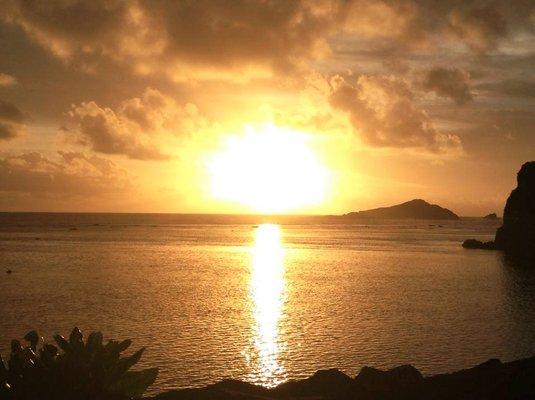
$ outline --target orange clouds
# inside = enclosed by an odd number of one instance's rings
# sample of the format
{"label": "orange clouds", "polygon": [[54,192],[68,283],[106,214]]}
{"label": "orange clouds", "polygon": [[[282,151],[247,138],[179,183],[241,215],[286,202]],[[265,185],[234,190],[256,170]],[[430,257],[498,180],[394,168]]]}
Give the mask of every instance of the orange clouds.
{"label": "orange clouds", "polygon": [[0,159],[0,205],[5,209],[14,209],[21,207],[42,208],[34,202],[39,199],[47,203],[56,199],[60,201],[68,201],[74,198],[80,198],[86,200],[109,194],[125,193],[131,190],[132,186],[125,171],[116,166],[113,162],[103,158],[75,152],[59,152],[59,156],[54,159],[48,158],[37,152],[32,152],[14,156],[8,156]]}
{"label": "orange clouds", "polygon": [[10,86],[16,84],[17,82],[16,78],[8,74],[2,73],[0,73],[0,87],[5,86]]}
{"label": "orange clouds", "polygon": [[428,72],[424,81],[423,84],[424,89],[432,91],[437,95],[442,97],[449,98],[461,105],[473,100],[473,97],[469,85],[469,75],[465,72],[455,68],[448,69],[444,68],[436,68],[429,71]]}
{"label": "orange clouds", "polygon": [[[423,164],[440,157],[452,178],[484,157],[514,168],[534,145],[533,128],[534,84],[532,71],[535,52],[535,2],[522,0],[502,2],[471,0],[36,0],[3,0],[0,12],[0,70],[17,76],[0,73],[0,130],[4,173],[30,181],[49,197],[71,185],[93,187],[95,193],[104,193],[106,184],[111,188],[128,187],[125,180],[113,178],[91,165],[104,154],[134,176],[154,203],[164,193],[174,193],[165,201],[194,211],[200,203],[217,212],[217,205],[203,198],[203,158],[220,140],[241,130],[245,124],[272,124],[310,134],[325,148],[326,156],[344,182],[353,182],[362,174],[381,175],[385,164],[396,158],[397,180],[418,185]],[[350,200],[367,188],[353,188],[351,183],[339,187]],[[373,193],[391,190],[390,182]],[[57,156],[59,146],[68,151]],[[81,148],[87,154],[75,156]],[[5,156],[23,152],[25,156]]]}
{"label": "orange clouds", "polygon": [[527,1],[511,0],[507,5],[496,2],[481,5],[480,1],[448,2],[433,0],[334,0],[308,1],[267,0],[263,1],[239,0],[204,0],[190,1],[154,0],[149,2],[117,0],[70,1],[48,0],[6,0],[0,18],[21,27],[30,38],[63,60],[75,62],[87,71],[94,71],[103,60],[125,63],[139,74],[163,74],[175,81],[210,79],[243,81],[255,77],[268,77],[275,73],[288,73],[330,53],[332,36],[345,34],[384,39],[396,44],[412,47],[447,40],[463,43],[476,52],[483,52],[493,47],[498,39],[505,37],[509,31],[531,26],[530,17],[534,9]]}
{"label": "orange clouds", "polygon": [[530,30],[532,23],[530,19],[535,7],[532,3],[521,0],[512,0],[508,2],[454,1],[426,0],[352,0],[347,3],[347,17],[344,22],[346,30],[370,37],[385,38],[404,46],[412,47],[438,45],[445,40],[463,44],[476,53],[483,53],[495,47],[498,41],[512,32],[520,30]]}
{"label": "orange clouds", "polygon": [[247,0],[229,1],[175,1],[155,0],[150,2],[132,1],[107,1],[103,0],[66,2],[62,1],[22,1],[11,0],[2,12],[4,19],[22,27],[29,36],[60,58],[70,61],[77,59],[88,68],[92,68],[95,58],[102,57],[128,63],[139,73],[164,73],[174,80],[197,79],[193,72],[211,78],[231,77],[230,72],[255,76],[265,76],[274,71],[287,71],[298,67],[301,61],[317,57],[327,49],[326,36],[336,18],[339,6],[336,1],[324,1],[316,2],[275,0],[256,2]]}
{"label": "orange clouds", "polygon": [[427,113],[418,107],[414,100],[413,94],[407,82],[392,76],[371,76],[361,75],[353,85],[338,76],[333,81],[333,91],[330,98],[331,105],[335,108],[347,112],[353,126],[359,133],[363,141],[371,146],[382,147],[417,147],[436,152],[458,151],[461,146],[459,137],[454,135],[441,133],[436,130]]}
{"label": "orange clouds", "polygon": [[3,5],[3,9],[0,14],[7,21],[18,25],[35,41],[59,57],[66,59],[72,58],[78,53],[103,53],[110,50],[118,31],[125,30],[122,23],[128,12],[128,1],[76,1],[68,2],[54,0],[50,1],[36,0],[6,0]]}
{"label": "orange clouds", "polygon": [[13,138],[25,131],[24,116],[20,110],[14,105],[8,102],[0,100],[0,140],[4,139],[5,140]]}
{"label": "orange clouds", "polygon": [[109,154],[124,154],[131,158],[140,159],[164,159],[167,157],[159,151],[146,137],[146,135],[132,132],[128,126],[136,123],[135,122],[117,115],[114,111],[108,108],[102,108],[92,101],[90,102],[85,102],[80,105],[73,108],[70,113],[71,120],[75,122],[79,133],[79,143],[91,147],[94,151]]}
{"label": "orange clouds", "polygon": [[427,39],[428,29],[425,24],[426,20],[426,12],[413,0],[406,1],[358,0],[348,1],[347,12],[347,16],[345,20],[345,29],[350,32],[355,32],[362,35],[372,37],[390,38],[396,41],[408,44],[419,44]]}
{"label": "orange clouds", "polygon": [[245,0],[223,1],[204,0],[190,1],[154,0],[149,2],[116,0],[72,1],[44,0],[7,0],[4,9],[0,11],[0,18],[21,27],[29,37],[63,60],[79,63],[84,70],[93,71],[103,59],[126,63],[136,72],[142,74],[163,74],[176,81],[206,79],[244,80],[257,77],[268,77],[275,73],[288,73],[330,53],[330,39],[336,34],[347,33],[386,39],[398,44],[413,46],[448,39],[464,43],[478,53],[489,49],[513,27],[529,26],[530,6],[519,0],[513,0],[513,7],[505,7],[497,3],[490,3],[482,7],[478,1],[458,2],[441,2],[434,0],[343,0],[299,1],[276,0],[256,1]]}
{"label": "orange clouds", "polygon": [[475,5],[472,6],[468,5],[463,8],[453,9],[450,13],[448,18],[449,26],[454,35],[464,42],[473,50],[479,52],[483,52],[494,46],[497,40],[505,36],[507,32],[507,22],[504,16],[499,10],[496,3],[490,3],[482,7]]}
{"label": "orange clouds", "polygon": [[84,102],[77,106],[73,106],[69,112],[68,131],[75,134],[78,143],[90,147],[93,151],[109,154],[121,154],[133,159],[146,160],[164,160],[171,157],[158,147],[158,139],[162,134],[181,135],[194,131],[205,125],[205,120],[200,116],[197,108],[192,103],[181,107],[171,98],[154,89],[147,88],[141,97],[124,100],[115,111],[109,108],[100,106],[93,101]]}

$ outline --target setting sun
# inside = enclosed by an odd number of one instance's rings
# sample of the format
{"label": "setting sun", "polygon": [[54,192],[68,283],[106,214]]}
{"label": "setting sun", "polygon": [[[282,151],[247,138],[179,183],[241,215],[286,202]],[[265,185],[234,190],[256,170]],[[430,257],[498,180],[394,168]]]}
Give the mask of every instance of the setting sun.
{"label": "setting sun", "polygon": [[535,44],[535,0],[171,0],[0,0],[0,400],[204,399],[424,399],[535,400]]}
{"label": "setting sun", "polygon": [[230,136],[222,144],[220,151],[215,154],[210,161],[211,187],[213,196],[221,200],[239,203],[256,212],[270,213],[285,212],[320,203],[325,199],[328,181],[328,170],[320,161],[310,144],[311,136],[305,133],[269,125],[258,127],[247,126],[243,135]]}

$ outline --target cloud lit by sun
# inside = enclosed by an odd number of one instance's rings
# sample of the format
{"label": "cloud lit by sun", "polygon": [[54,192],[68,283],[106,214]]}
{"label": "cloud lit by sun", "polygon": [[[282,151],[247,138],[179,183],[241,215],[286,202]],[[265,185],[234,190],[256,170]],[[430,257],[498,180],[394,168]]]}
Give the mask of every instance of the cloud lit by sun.
{"label": "cloud lit by sun", "polygon": [[500,1],[372,0],[120,1],[98,0],[43,1],[7,0],[0,9],[1,43],[4,57],[0,57],[0,210],[5,211],[84,211],[206,213],[283,213],[334,214],[392,204],[419,196],[467,215],[485,215],[501,208],[510,190],[512,176],[520,164],[533,157],[535,92],[531,58],[535,52],[535,2],[523,0]]}
{"label": "cloud lit by sun", "polygon": [[322,163],[310,144],[311,138],[309,134],[269,124],[260,127],[246,126],[244,134],[227,137],[222,143],[220,150],[213,155],[209,162],[212,195],[217,199],[240,204],[255,212],[270,213],[297,211],[304,207],[319,204],[325,199],[328,189],[329,171]]}

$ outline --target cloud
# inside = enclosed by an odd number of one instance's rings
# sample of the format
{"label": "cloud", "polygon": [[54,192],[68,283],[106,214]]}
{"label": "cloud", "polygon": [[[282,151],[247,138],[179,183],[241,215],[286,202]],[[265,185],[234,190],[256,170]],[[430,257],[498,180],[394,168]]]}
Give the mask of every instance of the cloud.
{"label": "cloud", "polygon": [[503,14],[500,12],[495,3],[491,3],[484,6],[470,5],[463,8],[456,8],[451,11],[448,18],[449,26],[451,32],[473,50],[477,52],[483,52],[488,50],[493,47],[498,39],[506,36],[507,32],[507,22]]}
{"label": "cloud", "polygon": [[91,147],[93,151],[109,154],[121,154],[133,159],[148,160],[159,160],[168,158],[164,154],[143,135],[130,131],[130,128],[135,122],[116,114],[114,111],[108,108],[102,108],[92,101],[90,102],[84,102],[78,106],[74,106],[69,113],[71,120],[77,124],[77,131],[79,134],[79,143]]}
{"label": "cloud", "polygon": [[436,130],[426,112],[420,109],[415,103],[412,91],[406,81],[390,76],[375,76],[361,75],[353,86],[339,76],[332,79],[333,90],[330,97],[331,106],[348,113],[351,123],[366,144],[377,147],[422,148],[432,152],[451,152],[460,150],[461,144],[459,137],[455,135],[441,133]]}
{"label": "cloud", "polygon": [[345,29],[349,32],[355,32],[365,36],[372,37],[390,38],[400,42],[411,44],[420,44],[427,40],[428,33],[425,24],[425,17],[424,10],[415,2],[410,0],[408,1],[358,0],[348,1],[347,12],[347,16],[345,20]]}
{"label": "cloud", "polygon": [[[535,4],[521,0],[511,0],[507,2],[468,0],[464,2],[435,0],[352,0],[346,2],[346,17],[344,27],[347,32],[353,32],[362,37],[390,40],[405,48],[422,48],[433,49],[441,46],[447,41],[460,42],[476,53],[484,53],[494,48],[499,40],[520,31],[528,32],[533,29],[531,17],[535,10]],[[400,51],[394,45],[390,51]]]}
{"label": "cloud", "polygon": [[246,76],[266,76],[275,71],[286,71],[296,68],[302,60],[317,57],[327,48],[326,33],[333,28],[340,6],[334,1],[317,2],[274,0],[256,2],[247,0],[227,1],[216,1],[204,0],[192,1],[156,0],[149,2],[109,1],[101,0],[68,2],[56,0],[38,1],[10,0],[2,13],[4,20],[19,25],[28,36],[60,58],[67,61],[81,59],[90,64],[92,57],[105,57],[129,63],[139,73],[165,73],[176,80],[206,77],[214,79],[232,76],[238,78]]}
{"label": "cloud", "polygon": [[176,135],[182,135],[190,133],[207,126],[208,122],[200,113],[198,108],[193,103],[187,103],[181,107],[172,97],[166,95],[155,89],[148,87],[145,90],[141,97],[132,98],[122,102],[117,111],[123,120],[128,120],[135,124],[142,130],[150,134],[153,134],[163,130],[170,131]]}
{"label": "cloud", "polygon": [[119,32],[124,30],[122,23],[126,21],[128,13],[128,3],[124,1],[109,1],[101,0],[89,1],[77,0],[73,1],[49,0],[7,0],[3,5],[2,15],[4,20],[18,25],[26,32],[28,36],[60,58],[68,59],[78,52],[106,52]]}
{"label": "cloud", "polygon": [[484,83],[477,86],[478,89],[484,90],[489,92],[513,97],[522,98],[528,99],[535,98],[535,81],[531,80],[509,79],[496,82],[488,83]]}
{"label": "cloud", "polygon": [[0,73],[0,87],[15,85],[17,82],[16,78],[15,78],[12,76],[4,73]]}
{"label": "cloud", "polygon": [[32,152],[14,156],[7,156],[0,159],[0,193],[23,194],[36,194],[58,196],[64,199],[77,196],[84,197],[92,197],[104,194],[123,192],[132,188],[126,172],[115,165],[112,161],[96,156],[90,156],[76,152],[59,152],[59,157],[55,160],[46,157],[40,153]]}
{"label": "cloud", "polygon": [[349,53],[368,41],[372,50],[384,46],[389,52],[406,53],[415,49],[432,51],[440,48],[445,42],[464,43],[473,51],[481,53],[494,48],[498,40],[532,27],[533,5],[523,0],[510,0],[506,5],[502,2],[418,0],[328,0],[311,1],[301,0],[219,0],[176,1],[172,0],[134,1],[116,0],[71,1],[56,0],[5,0],[0,13],[0,20],[19,27],[31,39],[65,62],[74,64],[85,71],[99,72],[97,68],[108,61],[139,74],[180,81],[226,80],[246,82],[256,78],[269,78],[275,76],[300,75],[303,69],[330,55],[337,40],[343,39],[349,44]]}
{"label": "cloud", "polygon": [[203,126],[206,122],[200,115],[196,106],[189,103],[184,106],[180,106],[171,98],[154,89],[147,88],[141,97],[130,99],[122,102],[116,110],[100,106],[92,101],[74,105],[68,114],[68,130],[76,135],[78,143],[88,146],[94,151],[109,154],[121,154],[133,159],[146,160],[164,160],[170,157],[157,146],[157,138],[163,134],[180,135],[192,132]]}
{"label": "cloud", "polygon": [[456,68],[446,69],[448,68],[436,68],[428,71],[423,84],[423,89],[434,92],[437,96],[448,98],[460,105],[467,103],[473,99],[469,84],[469,76],[467,73]]}
{"label": "cloud", "polygon": [[0,118],[10,121],[18,123],[22,123],[24,121],[24,117],[21,111],[17,107],[10,103],[6,102],[0,100]]}
{"label": "cloud", "polygon": [[0,100],[0,140],[8,140],[13,138],[19,135],[25,131],[24,116],[22,112],[14,105],[10,103]]}

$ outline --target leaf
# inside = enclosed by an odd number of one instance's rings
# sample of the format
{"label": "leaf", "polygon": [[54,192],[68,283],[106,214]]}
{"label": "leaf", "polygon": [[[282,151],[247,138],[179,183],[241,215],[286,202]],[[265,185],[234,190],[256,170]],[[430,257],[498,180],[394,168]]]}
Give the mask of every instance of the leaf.
{"label": "leaf", "polygon": [[0,356],[0,381],[1,381],[5,379],[7,375],[7,369],[3,359],[1,355]]}
{"label": "leaf", "polygon": [[118,342],[114,340],[110,340],[104,347],[104,351],[106,352],[106,357],[108,361],[113,362],[117,361],[118,360],[120,356],[119,347],[119,342]]}
{"label": "leaf", "polygon": [[26,358],[32,359],[32,360],[37,358],[37,356],[33,349],[31,347],[29,348],[27,347],[23,349]]}
{"label": "leaf", "polygon": [[16,340],[12,340],[11,343],[11,351],[13,354],[17,354],[22,351],[22,347],[20,343],[20,341]]}
{"label": "leaf", "polygon": [[54,346],[50,344],[45,344],[42,349],[41,352],[43,354],[51,358],[55,357],[57,355],[58,351],[57,347]]}
{"label": "leaf", "polygon": [[58,354],[58,350],[55,346],[48,344],[44,344],[40,351],[40,360],[43,365],[47,367],[51,367],[57,361],[56,357]]}
{"label": "leaf", "polygon": [[148,387],[153,384],[157,377],[158,373],[158,368],[152,368],[140,371],[129,371],[118,381],[109,388],[114,392],[127,396],[137,398],[141,397]]}
{"label": "leaf", "polygon": [[29,332],[24,336],[24,339],[30,343],[31,348],[35,351],[40,338],[39,337],[38,333],[34,330],[33,330]]}
{"label": "leaf", "polygon": [[9,381],[13,388],[13,393],[28,393],[31,399],[43,398],[41,390],[52,390],[56,394],[50,398],[73,398],[70,394],[74,393],[81,398],[94,398],[94,394],[101,394],[106,398],[111,398],[117,395],[121,398],[140,397],[156,379],[158,372],[157,368],[140,371],[129,371],[141,358],[145,349],[143,348],[133,354],[121,358],[121,353],[131,346],[131,340],[116,341],[111,339],[104,347],[102,332],[92,332],[85,342],[81,330],[74,328],[67,339],[61,335],[55,335],[54,339],[58,347],[45,343],[37,350],[37,346],[42,343],[42,339],[36,331],[28,332],[24,338],[30,344],[24,347],[17,339],[11,342],[11,356],[6,366],[0,357],[0,399],[4,398],[7,383],[11,376],[17,378]]}
{"label": "leaf", "polygon": [[61,335],[54,335],[54,339],[58,345],[60,349],[62,349],[65,353],[70,352],[71,348],[70,343]]}
{"label": "leaf", "polygon": [[139,361],[142,355],[146,348],[142,348],[130,356],[121,359],[117,361],[110,374],[108,382],[112,383],[112,382],[120,380],[123,375],[134,365]]}
{"label": "leaf", "polygon": [[118,343],[117,347],[117,351],[120,353],[124,351],[130,346],[132,342],[130,339],[127,339],[123,341],[119,343]]}
{"label": "leaf", "polygon": [[27,368],[31,367],[35,364],[34,360],[36,356],[34,352],[28,347],[24,347],[26,348],[22,348],[19,352],[17,352],[13,358],[13,360],[16,360],[17,366],[17,368]]}
{"label": "leaf", "polygon": [[81,348],[83,343],[83,335],[79,328],[75,327],[72,331],[69,337],[69,342],[72,348]]}
{"label": "leaf", "polygon": [[88,337],[86,345],[86,348],[90,354],[94,353],[102,348],[103,336],[101,332],[92,332]]}

